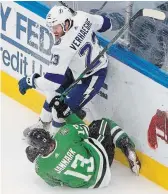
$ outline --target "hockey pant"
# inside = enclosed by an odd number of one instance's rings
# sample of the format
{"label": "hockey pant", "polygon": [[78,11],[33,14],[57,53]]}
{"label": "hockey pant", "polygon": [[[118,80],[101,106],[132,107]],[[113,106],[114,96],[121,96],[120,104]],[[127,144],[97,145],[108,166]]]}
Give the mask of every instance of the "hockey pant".
{"label": "hockey pant", "polygon": [[129,140],[132,144],[132,142],[128,136],[116,123],[111,120],[105,119],[100,119],[102,120],[97,120],[92,122],[89,126],[89,137],[95,138],[96,139],[102,144],[106,151],[108,156],[109,162],[110,167],[113,161],[114,155],[115,146],[121,149],[120,144],[120,139],[122,139],[124,137],[128,137]]}
{"label": "hockey pant", "polygon": [[[107,72],[107,68],[104,68],[89,77],[85,78],[82,79],[69,93],[65,100],[66,103],[74,113],[79,110],[87,104],[100,90],[105,80]],[[65,123],[64,119],[57,118],[56,110],[52,109],[52,110],[49,107],[49,103],[51,99],[50,97],[49,100],[46,100],[43,106],[43,108],[40,116],[41,120],[45,122],[50,122],[52,119],[52,124],[53,128],[58,129],[64,125]],[[57,90],[57,94],[62,92],[71,85],[74,80],[73,77],[72,73],[70,69],[67,69],[66,73],[65,74],[65,78],[63,83],[59,89]],[[53,97],[56,95],[56,91],[54,94],[54,92],[48,95]],[[51,112],[51,110],[52,111],[52,115]]]}

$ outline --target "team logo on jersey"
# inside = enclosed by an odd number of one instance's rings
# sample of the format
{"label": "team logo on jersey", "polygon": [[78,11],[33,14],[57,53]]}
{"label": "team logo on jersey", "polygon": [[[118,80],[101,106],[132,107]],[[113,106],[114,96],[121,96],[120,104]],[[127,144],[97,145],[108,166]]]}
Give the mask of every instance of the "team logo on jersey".
{"label": "team logo on jersey", "polygon": [[64,135],[64,136],[68,134],[69,133],[69,129],[67,128],[63,128],[65,129],[60,130],[60,134]]}
{"label": "team logo on jersey", "polygon": [[78,26],[75,26],[74,29],[77,30],[78,28]]}
{"label": "team logo on jersey", "polygon": [[59,11],[60,14],[63,13],[63,9],[60,8]]}
{"label": "team logo on jersey", "polygon": [[55,158],[58,158],[59,156],[59,154],[57,153],[55,153]]}

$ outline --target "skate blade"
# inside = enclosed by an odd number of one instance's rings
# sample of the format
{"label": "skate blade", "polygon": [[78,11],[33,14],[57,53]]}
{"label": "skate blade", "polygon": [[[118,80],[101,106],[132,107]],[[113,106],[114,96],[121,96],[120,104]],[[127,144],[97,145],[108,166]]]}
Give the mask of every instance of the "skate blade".
{"label": "skate blade", "polygon": [[133,165],[135,166],[132,167],[132,172],[136,174],[138,177],[140,172],[140,167],[137,163]]}
{"label": "skate blade", "polygon": [[140,167],[137,160],[137,156],[135,152],[131,150],[130,149],[128,158],[131,168],[132,172],[136,174],[138,176],[139,176],[140,168]]}

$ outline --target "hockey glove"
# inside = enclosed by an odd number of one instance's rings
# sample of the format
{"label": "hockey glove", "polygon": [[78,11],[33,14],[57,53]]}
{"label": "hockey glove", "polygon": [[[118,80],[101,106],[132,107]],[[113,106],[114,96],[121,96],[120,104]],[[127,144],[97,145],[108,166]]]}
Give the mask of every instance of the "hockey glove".
{"label": "hockey glove", "polygon": [[51,101],[49,105],[50,108],[55,108],[55,109],[57,112],[57,117],[60,118],[64,118],[68,117],[71,113],[71,111],[67,104],[63,101],[60,101],[60,96],[55,96]]}
{"label": "hockey glove", "polygon": [[63,182],[59,180],[55,177],[51,175],[49,174],[51,173],[46,173],[45,182],[51,186],[53,187],[58,186],[63,186]]}
{"label": "hockey glove", "polygon": [[35,148],[31,146],[28,146],[25,151],[27,156],[28,160],[33,163],[34,161],[40,153],[39,153],[38,149]]}
{"label": "hockey glove", "polygon": [[36,73],[35,73],[30,76],[23,77],[18,83],[19,87],[19,90],[22,95],[24,95],[28,89],[35,88],[35,85],[34,80],[39,77],[40,77],[40,75]]}

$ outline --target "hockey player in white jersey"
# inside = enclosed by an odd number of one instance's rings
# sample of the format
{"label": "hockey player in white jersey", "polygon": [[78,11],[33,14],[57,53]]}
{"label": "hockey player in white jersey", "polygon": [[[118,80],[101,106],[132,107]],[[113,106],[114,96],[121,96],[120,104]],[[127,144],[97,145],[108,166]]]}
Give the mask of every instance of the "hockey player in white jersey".
{"label": "hockey player in white jersey", "polygon": [[[51,109],[49,108],[49,104],[52,98],[59,93],[63,92],[91,63],[100,52],[102,48],[99,44],[95,34],[95,32],[103,32],[113,29],[113,25],[111,20],[105,16],[93,15],[80,11],[74,16],[68,8],[63,6],[54,6],[49,12],[46,18],[46,25],[54,35],[56,40],[51,51],[52,54],[50,64],[48,70],[44,76],[41,76],[36,73],[23,78],[19,82],[19,87],[20,93],[24,95],[28,89],[34,88],[43,91],[46,96],[46,100],[41,113],[39,122],[25,130],[24,134],[26,137],[27,131],[36,128],[42,128],[47,129],[49,123],[52,121],[52,127],[58,128],[64,125],[64,120],[56,117],[52,118]],[[76,113],[97,94],[104,83],[107,73],[108,58],[105,53],[92,67],[91,69],[77,85],[69,93],[64,102],[69,106],[72,111]],[[120,24],[118,28],[122,27]]]}

